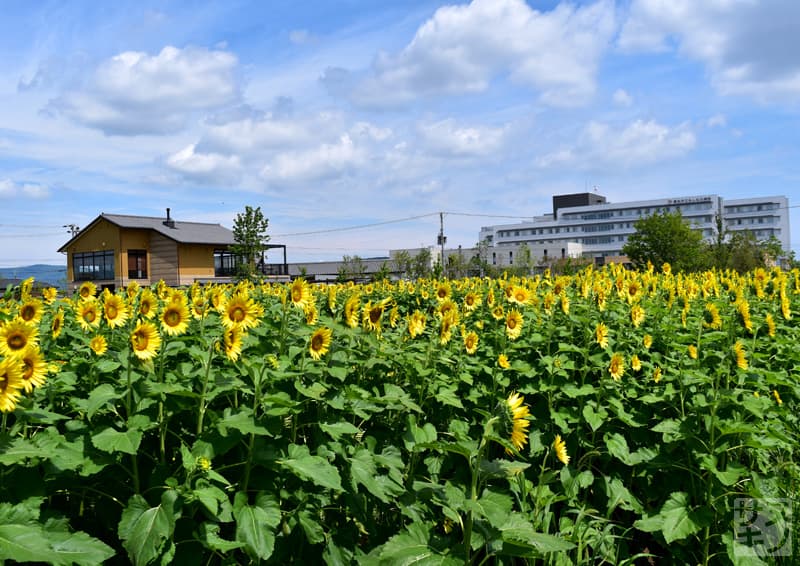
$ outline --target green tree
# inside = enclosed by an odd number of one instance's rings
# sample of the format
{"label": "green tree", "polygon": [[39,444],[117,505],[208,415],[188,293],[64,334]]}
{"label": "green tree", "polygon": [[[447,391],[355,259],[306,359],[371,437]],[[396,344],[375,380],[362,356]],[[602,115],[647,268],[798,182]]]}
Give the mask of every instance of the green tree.
{"label": "green tree", "polygon": [[356,255],[352,256],[344,255],[338,271],[337,280],[343,282],[352,280],[355,281],[360,281],[364,279],[366,272],[366,266],[360,256]]}
{"label": "green tree", "polygon": [[412,268],[412,259],[410,253],[406,250],[400,250],[393,256],[393,263],[394,271],[397,272],[400,277],[404,277],[409,276]]}
{"label": "green tree", "polygon": [[429,248],[422,248],[412,259],[412,263],[410,273],[412,279],[417,279],[431,276],[432,272],[431,262],[432,256],[431,252]]}
{"label": "green tree", "polygon": [[233,235],[236,243],[231,247],[232,252],[241,259],[238,268],[238,276],[242,279],[252,279],[257,275],[256,263],[264,258],[264,253],[269,237],[266,232],[268,227],[268,219],[264,217],[260,207],[253,208],[248,205],[243,213],[238,213],[233,223]]}
{"label": "green tree", "polygon": [[628,256],[636,268],[644,268],[648,261],[658,268],[667,261],[675,271],[693,271],[703,268],[706,263],[702,235],[699,231],[693,229],[683,218],[679,211],[673,213],[663,212],[639,219],[634,226],[636,231],[628,239],[621,252]]}

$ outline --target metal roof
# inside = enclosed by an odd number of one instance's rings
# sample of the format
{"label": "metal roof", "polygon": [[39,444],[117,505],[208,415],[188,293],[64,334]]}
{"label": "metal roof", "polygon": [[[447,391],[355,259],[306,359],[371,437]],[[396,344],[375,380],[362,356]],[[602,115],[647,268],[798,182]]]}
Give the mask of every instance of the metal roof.
{"label": "metal roof", "polygon": [[63,252],[71,243],[79,238],[102,219],[112,223],[122,228],[152,230],[179,243],[192,244],[229,245],[236,244],[232,231],[218,224],[170,220],[168,226],[166,217],[152,217],[101,213],[98,217],[60,248],[58,252]]}

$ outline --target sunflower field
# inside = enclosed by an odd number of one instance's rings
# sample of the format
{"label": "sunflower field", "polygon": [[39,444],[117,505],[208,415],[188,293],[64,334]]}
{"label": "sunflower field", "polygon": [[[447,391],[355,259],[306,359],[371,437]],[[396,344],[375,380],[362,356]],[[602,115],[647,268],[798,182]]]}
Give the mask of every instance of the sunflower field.
{"label": "sunflower field", "polygon": [[[134,283],[112,294],[85,282],[71,298],[49,289],[32,294],[30,281],[6,291],[0,310],[0,561],[64,564],[417,564],[796,564],[800,540],[792,507],[797,498],[800,388],[800,270],[674,274],[668,265],[636,273],[613,265],[572,275],[320,285],[298,279],[290,283],[140,287]],[[742,502],[756,501],[771,520],[769,534],[782,538],[754,544],[737,530]]]}

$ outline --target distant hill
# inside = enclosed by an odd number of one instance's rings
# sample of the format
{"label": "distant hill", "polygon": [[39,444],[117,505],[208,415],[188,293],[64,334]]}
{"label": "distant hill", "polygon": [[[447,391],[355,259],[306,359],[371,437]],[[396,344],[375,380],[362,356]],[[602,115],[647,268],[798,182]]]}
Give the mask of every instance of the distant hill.
{"label": "distant hill", "polygon": [[62,288],[66,288],[66,265],[58,265],[36,264],[35,265],[7,268],[0,268],[0,279],[11,280],[23,280],[33,276],[37,283]]}

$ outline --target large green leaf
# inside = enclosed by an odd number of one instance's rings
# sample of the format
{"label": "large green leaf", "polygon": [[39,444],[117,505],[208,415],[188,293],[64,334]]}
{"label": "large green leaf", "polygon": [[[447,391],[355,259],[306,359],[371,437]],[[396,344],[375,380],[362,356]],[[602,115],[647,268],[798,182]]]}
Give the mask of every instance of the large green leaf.
{"label": "large green leaf", "polygon": [[436,549],[430,543],[432,526],[427,523],[414,522],[405,531],[392,537],[381,547],[379,555],[379,563],[394,566],[454,566],[463,564],[463,560],[459,560]]}
{"label": "large green leaf", "polygon": [[224,539],[219,535],[220,525],[209,522],[205,522],[200,525],[199,531],[200,535],[200,540],[210,549],[219,552],[225,553],[245,546],[245,543],[240,541],[232,541]]}
{"label": "large green leaf", "polygon": [[376,478],[378,472],[371,452],[363,448],[359,448],[349,460],[350,461],[351,481],[353,490],[357,492],[358,484],[362,485],[371,493],[376,497],[385,503],[390,502],[389,498]]}
{"label": "large green leaf", "polygon": [[124,392],[117,392],[111,384],[104,383],[92,390],[86,402],[85,409],[89,420],[101,409],[111,402],[120,398],[124,395]]}
{"label": "large green leaf", "polygon": [[141,430],[134,430],[118,431],[109,427],[105,427],[92,436],[92,442],[96,448],[109,453],[120,452],[135,455],[137,452],[143,436]]}
{"label": "large green leaf", "polygon": [[703,519],[702,515],[693,511],[689,504],[688,495],[684,492],[673,492],[663,506],[661,510],[660,514],[663,519],[663,523],[661,529],[667,543],[683,539],[699,531],[707,523]]}
{"label": "large green leaf", "polygon": [[267,559],[273,554],[275,538],[275,530],[280,523],[281,517],[280,506],[274,498],[265,494],[258,494],[255,505],[249,505],[247,494],[240,492],[235,495],[234,506],[234,515],[236,522],[236,540],[244,543],[246,552],[254,559]]}
{"label": "large green leaf", "polygon": [[308,447],[303,445],[297,445],[291,444],[288,448],[288,457],[283,459],[277,460],[277,463],[287,468],[302,479],[310,481],[320,486],[338,491],[343,491],[341,483],[341,478],[337,469],[322,457],[310,455]]}
{"label": "large green leaf", "polygon": [[233,429],[245,434],[253,434],[259,436],[272,436],[272,433],[265,427],[257,423],[254,417],[252,409],[246,407],[242,407],[237,411],[232,413],[230,409],[226,409],[224,417],[216,423],[219,430],[222,435],[228,435],[228,429]]}
{"label": "large green leaf", "polygon": [[174,531],[176,516],[177,493],[173,490],[166,490],[162,495],[160,504],[155,507],[150,507],[146,500],[140,495],[134,495],[129,501],[121,516],[118,528],[118,533],[123,542],[123,546],[136,566],[143,566],[151,563],[164,553],[168,548]]}
{"label": "large green leaf", "polygon": [[574,548],[574,544],[559,537],[537,532],[523,514],[514,512],[509,514],[504,523],[500,528],[502,538],[504,542],[503,552],[508,554],[534,556],[554,552],[564,552]]}

